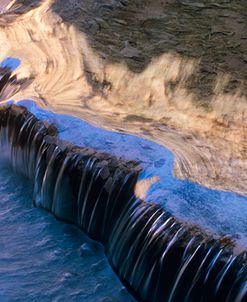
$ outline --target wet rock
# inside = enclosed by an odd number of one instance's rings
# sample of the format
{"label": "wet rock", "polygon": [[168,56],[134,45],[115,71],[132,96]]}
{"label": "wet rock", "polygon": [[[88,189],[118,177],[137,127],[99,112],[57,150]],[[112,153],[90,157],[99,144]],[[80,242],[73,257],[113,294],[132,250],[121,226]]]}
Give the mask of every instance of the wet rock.
{"label": "wet rock", "polygon": [[95,253],[95,249],[92,245],[88,243],[84,243],[79,249],[79,255],[82,257],[92,257]]}
{"label": "wet rock", "polygon": [[128,295],[128,291],[127,291],[126,287],[122,287],[119,292],[120,292],[120,294],[124,295]]}
{"label": "wet rock", "polygon": [[58,131],[57,127],[53,124],[48,124],[47,129],[49,135],[53,136],[57,136],[58,135]]}

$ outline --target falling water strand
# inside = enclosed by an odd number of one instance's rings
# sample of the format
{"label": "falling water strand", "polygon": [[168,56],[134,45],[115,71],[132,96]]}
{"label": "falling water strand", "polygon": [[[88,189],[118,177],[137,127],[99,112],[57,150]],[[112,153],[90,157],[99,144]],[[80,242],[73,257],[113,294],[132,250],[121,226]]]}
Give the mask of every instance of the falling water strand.
{"label": "falling water strand", "polygon": [[217,301],[240,302],[246,301],[247,263],[247,257],[246,252],[236,256],[231,247],[224,246],[203,232],[183,224],[157,204],[149,203],[135,197],[134,191],[141,168],[137,162],[127,161],[87,148],[83,148],[75,146],[58,138],[54,129],[40,121],[25,108],[13,105],[1,108],[0,113],[0,134],[1,152],[3,156],[13,167],[14,171],[21,173],[30,179],[33,183],[33,198],[35,206],[43,208],[52,213],[59,219],[76,225],[91,237],[102,243],[105,247],[105,252],[112,267],[122,282],[139,301],[155,302],[198,301]]}

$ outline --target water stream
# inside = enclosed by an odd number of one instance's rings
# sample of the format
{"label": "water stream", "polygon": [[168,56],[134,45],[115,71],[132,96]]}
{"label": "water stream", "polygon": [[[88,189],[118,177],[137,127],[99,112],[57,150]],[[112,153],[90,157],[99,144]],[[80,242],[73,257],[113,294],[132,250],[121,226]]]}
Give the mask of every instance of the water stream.
{"label": "water stream", "polygon": [[0,230],[0,301],[4,302],[25,301],[61,301],[109,302],[118,301],[125,302],[134,301],[121,284],[110,268],[104,255],[102,246],[89,240],[83,233],[73,226],[58,222],[47,213],[32,206],[32,188],[27,180],[17,176],[8,168],[1,165],[0,180]]}
{"label": "water stream", "polygon": [[[191,226],[178,219],[179,215],[174,216],[167,212],[165,205],[146,201],[135,195],[135,188],[138,184],[138,176],[141,175],[140,164],[135,161],[125,158],[115,157],[111,154],[86,147],[79,147],[65,141],[58,139],[56,128],[39,120],[23,107],[12,106],[1,110],[1,127],[0,134],[2,153],[2,157],[11,163],[15,171],[29,177],[34,187],[33,197],[34,205],[46,209],[59,219],[76,225],[92,238],[102,243],[105,247],[105,253],[112,267],[122,282],[138,300],[144,301],[192,301],[243,301],[246,297],[246,252],[241,253],[234,251],[230,245],[207,234],[202,229],[197,227],[200,223]],[[40,114],[36,113],[40,117],[45,113],[41,109]],[[40,110],[33,105],[34,112]],[[64,127],[67,124],[62,119]],[[82,131],[76,126],[77,131]]]}
{"label": "water stream", "polygon": [[[36,1],[33,9],[23,10],[14,4],[5,14],[3,5],[0,23],[9,22],[9,26],[0,32],[2,43],[0,54],[4,59],[0,65],[0,116],[0,229],[0,301],[79,301],[124,302],[135,300],[145,302],[243,302],[247,300],[247,232],[246,219],[247,207],[245,163],[245,134],[243,130],[234,131],[245,117],[244,105],[239,104],[239,115],[226,137],[222,134],[221,115],[217,106],[220,95],[214,105],[214,117],[202,110],[197,110],[188,99],[187,109],[169,105],[169,89],[164,90],[168,119],[172,120],[178,116],[178,126],[185,121],[203,136],[191,136],[168,127],[161,122],[164,97],[160,92],[162,73],[155,75],[159,65],[166,70],[167,88],[173,78],[184,79],[193,70],[191,62],[183,62],[179,58],[164,54],[140,74],[134,74],[121,65],[106,64],[93,52],[87,39],[72,26],[65,25],[52,5],[53,1]],[[139,101],[154,93],[157,102],[151,111]],[[215,120],[219,121],[214,138],[208,137],[207,127],[212,130]],[[135,51],[127,42],[123,54]],[[179,85],[176,92],[179,100],[182,92]],[[231,140],[228,152],[221,153]],[[116,132],[96,127],[101,125]],[[205,129],[199,125],[205,119]],[[230,105],[225,114],[232,113]],[[123,132],[137,133],[136,137]],[[232,132],[236,137],[236,141],[232,142]],[[132,113],[136,110],[141,115],[136,116]],[[18,58],[7,57],[16,53]],[[113,1],[117,7],[123,3]],[[180,78],[182,67],[186,69]],[[118,74],[124,80],[118,82]],[[142,92],[143,82],[147,87]],[[240,182],[236,180],[239,171]],[[31,27],[39,29],[35,33]],[[170,65],[171,60],[177,64]]]}
{"label": "water stream", "polygon": [[41,109],[32,100],[24,100],[17,103],[24,105],[40,119],[47,121],[56,126],[60,138],[82,147],[89,147],[100,152],[106,152],[120,158],[127,160],[134,160],[141,164],[142,171],[138,177],[141,187],[146,186],[140,182],[144,180],[147,182],[157,176],[156,182],[150,184],[145,195],[145,200],[152,201],[161,205],[176,216],[184,220],[198,225],[219,235],[230,235],[242,246],[247,247],[247,227],[245,221],[247,210],[247,197],[236,193],[210,189],[187,180],[179,180],[173,175],[174,155],[166,148],[153,142],[135,136],[122,133],[110,132],[91,125],[77,118],[67,115],[55,114],[49,111]]}

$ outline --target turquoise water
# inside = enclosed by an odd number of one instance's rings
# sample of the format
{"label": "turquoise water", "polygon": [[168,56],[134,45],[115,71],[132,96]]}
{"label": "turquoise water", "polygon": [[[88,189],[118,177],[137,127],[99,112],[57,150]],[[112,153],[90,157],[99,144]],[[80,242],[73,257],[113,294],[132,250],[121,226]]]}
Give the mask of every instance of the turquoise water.
{"label": "turquoise water", "polygon": [[32,206],[32,192],[31,187],[25,179],[17,177],[8,168],[1,166],[0,171],[0,267],[0,302],[6,302],[23,301],[27,302],[32,301],[73,301],[96,302],[130,302],[134,300],[126,291],[110,268],[100,245],[91,241],[81,232],[71,225],[61,223],[48,213]]}

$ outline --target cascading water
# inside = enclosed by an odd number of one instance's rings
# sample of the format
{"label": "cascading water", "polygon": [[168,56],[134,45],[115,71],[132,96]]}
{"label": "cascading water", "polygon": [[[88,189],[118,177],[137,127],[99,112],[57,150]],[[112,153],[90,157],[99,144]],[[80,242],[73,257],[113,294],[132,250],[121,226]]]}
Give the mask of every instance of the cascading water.
{"label": "cascading water", "polygon": [[77,147],[58,138],[55,127],[47,125],[38,119],[24,108],[13,105],[8,107],[3,107],[0,112],[0,132],[1,152],[12,165],[14,170],[25,175],[33,182],[34,190],[34,204],[51,212],[59,219],[75,224],[92,238],[104,244],[108,260],[120,279],[132,294],[140,301],[229,301],[245,301],[247,297],[247,271],[246,252],[236,255],[230,247],[224,246],[198,229],[184,225],[158,205],[136,198],[134,194],[134,188],[141,169],[137,162],[127,162],[107,154],[98,152],[88,148]]}
{"label": "cascading water", "polygon": [[[223,3],[194,3],[190,1],[97,1],[64,1],[54,0],[20,1],[0,0],[0,54],[3,61],[0,65],[0,103],[9,103],[13,95],[16,101],[31,98],[38,105],[54,112],[74,115],[67,118],[56,114],[56,127],[52,125],[50,117],[39,108],[9,106],[0,109],[0,139],[1,161],[6,160],[17,173],[24,175],[30,180],[27,192],[32,188],[34,205],[47,211],[59,219],[77,226],[92,238],[103,244],[109,262],[121,281],[138,300],[147,302],[206,301],[239,302],[247,300],[247,253],[241,252],[247,243],[245,216],[247,210],[246,187],[246,116],[246,72],[244,15],[246,4],[242,1]],[[16,219],[7,205],[20,194],[18,187],[11,200],[13,185],[4,190],[0,214],[4,229],[1,235],[3,239],[3,270],[0,264],[0,300],[5,302],[24,298],[14,292],[23,286],[21,273],[15,270],[15,246],[16,234],[28,237],[16,221],[10,233],[6,216]],[[102,130],[97,132],[75,121],[75,116],[106,129],[137,134],[131,141],[113,132],[107,137]],[[49,300],[71,300],[63,296],[64,282],[45,295]],[[34,230],[32,239],[25,241],[21,248],[38,241],[33,257],[37,259],[37,247],[42,246],[44,251],[50,252],[48,245],[39,241]],[[144,137],[169,148],[176,156],[176,161],[171,160],[170,153],[150,142],[139,140]],[[49,267],[52,256],[39,259],[39,264],[49,266],[47,280],[55,267]],[[33,276],[40,273],[32,270],[30,260],[23,257],[21,261]],[[82,268],[84,277],[87,270],[74,254],[69,260]],[[38,295],[31,282],[31,294],[26,298],[33,302]],[[3,168],[0,175],[0,192],[6,182]],[[83,291],[93,292],[94,280],[90,286],[78,286]],[[98,294],[91,301],[113,301]],[[44,287],[38,285],[38,292],[44,292]],[[12,234],[17,225],[18,230],[12,240]],[[54,238],[58,232],[48,231]],[[69,289],[69,296],[78,294]],[[17,203],[26,202],[24,196]],[[34,220],[28,218],[28,227]],[[21,62],[22,66],[12,74]],[[60,264],[55,269],[65,268]],[[128,295],[124,302],[132,299]],[[14,55],[20,59],[7,57]],[[172,168],[177,178],[172,176]],[[74,296],[73,301],[81,300]],[[17,214],[22,215],[22,208]]]}

